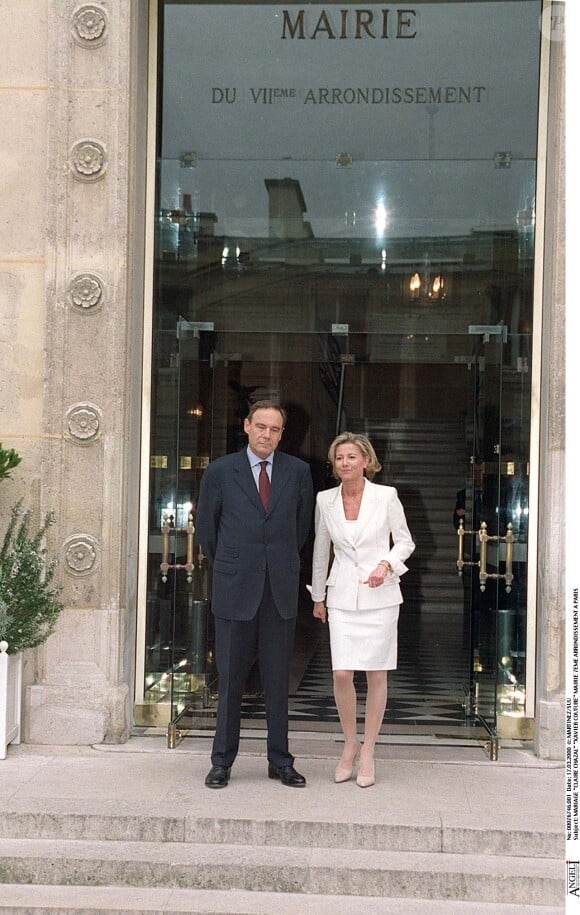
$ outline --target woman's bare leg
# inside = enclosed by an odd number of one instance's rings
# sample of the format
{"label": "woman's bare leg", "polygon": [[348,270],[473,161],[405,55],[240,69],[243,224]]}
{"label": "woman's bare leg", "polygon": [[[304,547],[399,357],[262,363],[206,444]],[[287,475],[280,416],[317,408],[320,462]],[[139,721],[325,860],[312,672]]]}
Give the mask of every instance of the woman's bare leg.
{"label": "woman's bare leg", "polygon": [[387,699],[387,670],[382,670],[366,671],[367,683],[367,696],[365,714],[365,720],[364,743],[361,750],[361,759],[359,771],[359,775],[366,779],[374,779],[374,754],[376,741],[383,721]]}
{"label": "woman's bare leg", "polygon": [[357,735],[357,726],[356,711],[357,703],[356,690],[354,686],[354,672],[347,670],[335,670],[333,674],[335,700],[345,740],[345,744],[341,760],[337,769],[337,776],[344,770],[344,774],[351,769],[358,754],[360,746]]}

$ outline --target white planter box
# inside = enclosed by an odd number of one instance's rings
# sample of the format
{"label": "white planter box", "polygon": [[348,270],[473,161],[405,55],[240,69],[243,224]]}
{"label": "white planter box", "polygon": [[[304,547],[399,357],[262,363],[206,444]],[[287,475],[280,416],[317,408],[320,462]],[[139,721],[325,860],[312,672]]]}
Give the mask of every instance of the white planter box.
{"label": "white planter box", "polygon": [[10,742],[20,743],[21,707],[22,653],[11,655],[7,654],[8,643],[3,640],[0,644],[0,759],[5,759],[7,752],[7,747]]}

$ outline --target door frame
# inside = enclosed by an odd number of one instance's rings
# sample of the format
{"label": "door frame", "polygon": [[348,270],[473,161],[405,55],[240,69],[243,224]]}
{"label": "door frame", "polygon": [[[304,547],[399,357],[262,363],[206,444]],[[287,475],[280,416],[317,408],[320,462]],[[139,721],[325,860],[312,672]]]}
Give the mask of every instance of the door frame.
{"label": "door frame", "polygon": [[[506,737],[531,737],[530,724],[535,719],[536,693],[538,533],[540,482],[540,445],[542,350],[542,320],[544,304],[544,240],[545,234],[548,145],[549,88],[551,57],[551,41],[547,30],[542,30],[540,44],[539,96],[537,138],[535,239],[534,248],[532,366],[531,375],[528,560],[527,618],[526,651],[528,662],[526,683],[525,718],[501,722],[499,734]],[[143,291],[143,320],[139,513],[134,702],[136,706],[142,705],[144,698],[146,623],[148,514],[151,421],[151,382],[153,327],[157,117],[159,0],[149,0],[148,82],[147,87],[147,150],[145,200],[145,241]],[[542,18],[549,17],[553,0],[542,0]]]}
{"label": "door frame", "polygon": [[[532,374],[531,383],[529,494],[527,625],[526,651],[530,664],[530,682],[526,689],[525,720],[536,719],[536,693],[538,561],[540,476],[541,383],[543,350],[542,339],[544,301],[544,262],[548,150],[549,96],[551,53],[551,41],[546,29],[541,29],[536,176],[536,203],[533,296]],[[552,0],[542,0],[542,22],[547,16],[551,22]],[[513,737],[520,736],[519,732],[509,733],[512,729],[503,721],[503,732],[500,736]]]}
{"label": "door frame", "polygon": [[151,378],[153,359],[154,261],[155,232],[157,112],[158,74],[157,66],[158,48],[158,0],[150,0],[148,12],[149,16],[149,32],[147,74],[147,126],[146,133],[145,242],[143,296],[143,333],[141,374],[142,380],[141,399],[140,480],[137,569],[137,590],[134,704],[138,706],[144,703],[147,571],[148,535],[149,472],[151,457],[150,439],[151,435],[151,407],[152,401]]}

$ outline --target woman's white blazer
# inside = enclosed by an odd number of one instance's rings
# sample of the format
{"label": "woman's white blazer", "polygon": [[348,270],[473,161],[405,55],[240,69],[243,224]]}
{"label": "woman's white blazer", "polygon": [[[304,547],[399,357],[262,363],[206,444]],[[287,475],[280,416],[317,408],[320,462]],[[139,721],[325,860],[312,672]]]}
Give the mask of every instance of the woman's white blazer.
{"label": "woman's white blazer", "polygon": [[[366,477],[357,525],[349,525],[345,517],[342,498],[342,486],[318,493],[315,512],[315,539],[313,557],[313,578],[311,592],[313,601],[326,601],[328,606],[346,610],[369,609],[398,605],[402,602],[400,578],[408,569],[404,562],[411,554],[415,547],[408,528],[403,508],[394,487],[372,483]],[[372,589],[365,582],[380,560],[389,561],[391,569],[381,586]],[[331,544],[335,550],[332,565],[328,572]]]}

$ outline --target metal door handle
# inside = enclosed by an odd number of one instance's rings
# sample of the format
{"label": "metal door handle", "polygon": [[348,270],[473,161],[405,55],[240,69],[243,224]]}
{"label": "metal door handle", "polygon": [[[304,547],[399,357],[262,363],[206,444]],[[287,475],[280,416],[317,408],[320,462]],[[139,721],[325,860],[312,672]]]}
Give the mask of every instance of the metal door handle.
{"label": "metal door handle", "polygon": [[[457,567],[460,577],[464,566],[474,566],[479,567],[479,573],[480,591],[485,591],[487,579],[505,579],[506,592],[510,593],[513,580],[513,550],[514,536],[512,522],[508,523],[505,536],[490,536],[487,532],[487,523],[482,521],[479,530],[466,530],[462,519],[460,519],[457,532],[458,536],[458,550]],[[506,542],[506,548],[505,573],[487,573],[487,546],[488,542]],[[464,561],[464,535],[474,535],[479,537],[480,547],[480,561]]]}
{"label": "metal door handle", "polygon": [[[163,517],[163,521],[161,526],[162,536],[162,560],[160,564],[161,580],[166,583],[169,569],[184,569],[187,574],[187,582],[191,583],[193,579],[194,564],[193,561],[194,539],[195,528],[193,522],[193,514],[190,512],[188,516],[188,524],[186,529],[176,529],[170,525],[170,518],[166,513]],[[170,536],[173,531],[173,534],[185,532],[187,536],[186,564],[169,563],[170,543]]]}

